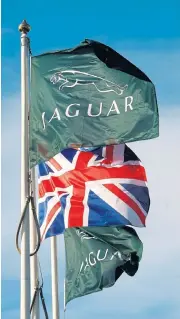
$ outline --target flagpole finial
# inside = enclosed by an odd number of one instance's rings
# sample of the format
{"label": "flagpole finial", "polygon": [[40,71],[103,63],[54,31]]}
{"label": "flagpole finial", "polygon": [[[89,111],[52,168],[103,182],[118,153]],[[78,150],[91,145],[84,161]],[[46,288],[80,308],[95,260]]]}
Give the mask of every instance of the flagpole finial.
{"label": "flagpole finial", "polygon": [[23,33],[27,34],[31,29],[30,25],[25,21],[27,20],[23,20],[21,24],[19,25],[18,30],[22,33]]}

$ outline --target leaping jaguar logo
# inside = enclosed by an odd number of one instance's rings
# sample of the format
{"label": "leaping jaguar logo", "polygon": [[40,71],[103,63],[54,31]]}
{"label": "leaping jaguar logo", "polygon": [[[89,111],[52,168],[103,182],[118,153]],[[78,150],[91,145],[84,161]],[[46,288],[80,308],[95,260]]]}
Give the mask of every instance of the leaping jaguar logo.
{"label": "leaping jaguar logo", "polygon": [[68,88],[73,88],[79,85],[92,85],[96,88],[98,92],[102,93],[106,93],[113,92],[118,95],[122,95],[124,91],[128,86],[129,85],[126,85],[122,87],[110,81],[98,76],[76,70],[63,70],[65,71],[61,71],[54,73],[50,79],[51,84],[55,84],[59,83],[59,90],[63,90],[65,87]]}
{"label": "leaping jaguar logo", "polygon": [[83,243],[83,240],[87,239],[85,240],[93,239],[97,239],[95,236],[87,234],[85,232],[78,230],[76,230],[76,233],[80,238]]}

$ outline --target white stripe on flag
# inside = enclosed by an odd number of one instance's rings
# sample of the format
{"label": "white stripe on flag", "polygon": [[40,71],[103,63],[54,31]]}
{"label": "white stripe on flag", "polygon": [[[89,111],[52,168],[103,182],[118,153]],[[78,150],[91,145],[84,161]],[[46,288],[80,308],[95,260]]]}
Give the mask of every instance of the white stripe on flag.
{"label": "white stripe on flag", "polygon": [[64,220],[65,228],[68,228],[69,224],[69,213],[71,205],[70,202],[71,198],[73,194],[73,186],[70,186],[69,189],[68,194],[69,192],[69,194],[66,199],[66,204],[64,214]]}
{"label": "white stripe on flag", "polygon": [[117,145],[114,145],[113,152],[113,162],[114,166],[116,164],[123,164],[124,160],[124,156],[125,144],[121,144]]}
{"label": "white stripe on flag", "polygon": [[84,228],[86,226],[88,226],[89,217],[89,213],[88,198],[90,189],[87,187],[86,186],[88,184],[85,184],[85,195],[83,202],[84,207],[83,220],[83,224]]}
{"label": "white stripe on flag", "polygon": [[132,209],[119,198],[105,187],[102,185],[96,185],[98,186],[93,185],[95,186],[91,188],[94,193],[96,194],[109,205],[120,214],[126,218],[128,220],[129,220],[132,225],[140,227],[144,226],[139,217],[134,211],[133,209]]}

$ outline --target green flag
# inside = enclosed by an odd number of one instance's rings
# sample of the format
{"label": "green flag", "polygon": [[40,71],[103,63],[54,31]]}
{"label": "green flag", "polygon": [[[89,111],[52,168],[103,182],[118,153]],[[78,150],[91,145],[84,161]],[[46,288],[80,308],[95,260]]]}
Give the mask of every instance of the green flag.
{"label": "green flag", "polygon": [[116,144],[154,138],[159,135],[159,121],[155,87],[148,77],[139,69],[119,54],[106,45],[90,40],[86,40],[80,45],[73,49],[48,53],[32,57],[31,80],[30,130],[30,165],[31,167],[40,162],[51,158],[63,149],[71,147],[97,147],[110,144]]}
{"label": "green flag", "polygon": [[138,269],[139,262],[142,256],[143,246],[134,229],[129,227],[123,226],[125,227],[94,227],[72,228],[66,229],[64,236],[65,240],[66,262],[65,296],[65,305],[71,300],[78,297],[102,290],[103,288],[112,286],[124,271],[125,272],[132,277]]}

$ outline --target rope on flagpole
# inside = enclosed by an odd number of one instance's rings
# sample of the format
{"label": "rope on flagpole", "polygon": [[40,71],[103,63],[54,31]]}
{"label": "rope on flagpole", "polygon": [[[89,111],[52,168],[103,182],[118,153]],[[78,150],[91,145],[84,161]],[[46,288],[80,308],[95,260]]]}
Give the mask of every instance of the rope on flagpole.
{"label": "rope on flagpole", "polygon": [[40,229],[37,217],[36,209],[34,201],[34,197],[32,195],[31,197],[31,203],[32,211],[34,219],[37,232],[37,245],[33,253],[30,253],[30,256],[32,256],[36,254],[40,247],[41,242],[41,238]]}
{"label": "rope on flagpole", "polygon": [[34,294],[31,305],[30,309],[30,313],[31,313],[37,297],[38,297],[38,293],[40,296],[44,312],[45,318],[45,319],[49,319],[48,313],[47,310],[45,301],[43,293],[43,279],[40,263],[39,261],[39,267],[41,278],[41,285],[38,279],[37,281],[37,285],[36,285]]}
{"label": "rope on flagpole", "polygon": [[36,300],[39,290],[39,282],[37,282],[37,286],[35,287],[35,291],[33,297],[30,309],[30,313],[31,313]]}
{"label": "rope on flagpole", "polygon": [[32,56],[32,52],[30,44],[30,40],[29,43],[29,52],[30,56]]}
{"label": "rope on flagpole", "polygon": [[34,202],[34,198],[32,195],[27,197],[25,206],[21,216],[19,224],[17,229],[16,238],[16,247],[19,253],[21,254],[21,250],[19,246],[19,236],[20,232],[23,222],[24,218],[25,218],[28,206],[31,201],[33,217],[34,219],[37,231],[37,244],[35,249],[31,254],[30,252],[30,256],[32,256],[36,254],[40,247],[41,242],[41,238],[39,225],[36,213],[36,210]]}

